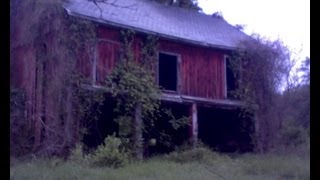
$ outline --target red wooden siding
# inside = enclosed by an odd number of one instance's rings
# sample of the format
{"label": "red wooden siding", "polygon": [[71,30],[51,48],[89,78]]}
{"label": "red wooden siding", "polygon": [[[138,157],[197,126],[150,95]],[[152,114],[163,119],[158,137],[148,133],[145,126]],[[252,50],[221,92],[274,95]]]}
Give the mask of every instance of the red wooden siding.
{"label": "red wooden siding", "polygon": [[[225,96],[225,84],[224,55],[223,51],[214,49],[185,44],[162,39],[159,42],[159,51],[177,54],[181,57],[180,72],[181,88],[180,90],[181,94],[185,95],[217,99],[223,99]],[[119,29],[114,29],[106,27],[100,27],[98,31],[99,42],[97,46],[96,75],[96,80],[97,84],[101,84],[114,67],[119,56],[121,46],[120,43],[120,36]],[[136,37],[133,45],[133,49],[136,60],[139,60],[141,47],[141,37]],[[92,65],[88,65],[92,68],[81,68],[93,71]],[[93,74],[86,71],[87,76]]]}
{"label": "red wooden siding", "polygon": [[183,44],[165,40],[160,40],[160,51],[178,54],[180,55],[181,61],[180,75],[181,83],[181,94],[186,95],[209,98],[220,99],[224,98],[225,93],[224,90],[225,83],[224,74],[224,56],[223,52],[207,48],[188,45]]}
{"label": "red wooden siding", "polygon": [[86,47],[86,51],[82,51],[81,54],[78,55],[77,66],[77,68],[82,74],[86,79],[88,83],[91,83],[92,81],[92,77],[93,59],[93,50],[91,46],[87,46],[89,47]]}
{"label": "red wooden siding", "polygon": [[115,65],[117,60],[119,59],[120,51],[120,44],[119,40],[120,36],[119,30],[107,28],[101,27],[103,28],[98,28],[97,34],[98,36],[98,41],[95,47],[87,47],[87,52],[83,52],[83,53],[79,55],[78,61],[77,65],[79,70],[84,77],[88,80],[88,83],[92,83],[96,85],[102,85],[104,82],[107,75],[111,72]]}
{"label": "red wooden siding", "polygon": [[119,53],[120,45],[115,43],[104,41],[99,41],[97,49],[98,49],[97,53],[96,70],[96,83],[100,85],[104,82],[107,75],[111,73],[112,70],[115,66],[116,62],[119,58]]}
{"label": "red wooden siding", "polygon": [[34,115],[36,110],[35,107],[35,103],[36,95],[35,91],[36,85],[36,66],[35,49],[32,47],[20,46],[22,47],[17,48],[10,62],[11,75],[10,76],[10,83],[12,87],[23,89],[25,91],[26,99],[26,104],[27,118],[28,120],[32,120],[35,118],[31,115]]}
{"label": "red wooden siding", "polygon": [[111,28],[104,26],[99,26],[98,30],[97,31],[97,35],[99,39],[101,39],[115,42],[119,43],[120,37],[120,29],[116,28]]}

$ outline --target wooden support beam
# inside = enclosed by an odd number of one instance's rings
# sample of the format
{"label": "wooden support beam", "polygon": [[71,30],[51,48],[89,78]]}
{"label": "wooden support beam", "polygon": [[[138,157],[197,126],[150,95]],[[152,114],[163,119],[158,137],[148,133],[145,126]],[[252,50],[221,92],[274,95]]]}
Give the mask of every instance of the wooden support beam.
{"label": "wooden support beam", "polygon": [[[184,95],[172,94],[163,93],[160,97],[154,96],[158,98],[163,101],[173,102],[177,103],[190,104],[197,103],[198,105],[212,107],[216,107],[226,109],[235,109],[243,106],[245,104],[241,101],[224,99],[213,99],[200,97],[188,96]],[[82,87],[89,90],[97,91],[102,91],[107,93],[111,93],[111,89],[98,85],[94,85],[82,84]],[[124,94],[128,92],[123,92]]]}
{"label": "wooden support beam", "polygon": [[213,107],[217,107],[227,109],[235,109],[240,107],[244,105],[244,103],[240,101],[235,100],[223,99],[214,99],[199,97],[189,96],[185,95],[173,94],[163,93],[160,98],[161,100],[166,101],[181,103],[189,104],[196,103],[199,105],[204,106]]}
{"label": "wooden support beam", "polygon": [[198,121],[197,104],[195,103],[193,103],[190,110],[191,124],[190,133],[191,143],[193,147],[196,147],[198,140]]}

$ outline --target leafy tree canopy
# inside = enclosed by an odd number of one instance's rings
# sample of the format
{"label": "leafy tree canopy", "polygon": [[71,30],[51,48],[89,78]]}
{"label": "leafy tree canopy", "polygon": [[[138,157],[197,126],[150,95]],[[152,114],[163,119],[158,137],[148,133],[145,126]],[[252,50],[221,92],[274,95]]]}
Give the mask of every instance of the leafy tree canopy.
{"label": "leafy tree canopy", "polygon": [[163,4],[172,5],[176,5],[176,6],[188,9],[196,10],[197,11],[201,10],[201,9],[198,5],[197,0],[154,0],[156,1]]}

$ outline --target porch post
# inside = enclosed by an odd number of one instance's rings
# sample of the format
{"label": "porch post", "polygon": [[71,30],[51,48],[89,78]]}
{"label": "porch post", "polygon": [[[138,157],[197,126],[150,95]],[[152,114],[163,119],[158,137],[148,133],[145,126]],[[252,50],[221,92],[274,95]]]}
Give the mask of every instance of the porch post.
{"label": "porch post", "polygon": [[190,110],[191,123],[190,130],[190,137],[191,143],[193,147],[196,147],[198,140],[198,121],[197,104],[195,103],[193,103]]}

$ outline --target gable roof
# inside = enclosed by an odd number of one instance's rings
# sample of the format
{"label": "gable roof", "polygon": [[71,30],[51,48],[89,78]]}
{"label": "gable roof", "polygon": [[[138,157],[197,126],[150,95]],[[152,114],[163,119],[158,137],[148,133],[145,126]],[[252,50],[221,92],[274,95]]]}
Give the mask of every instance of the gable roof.
{"label": "gable roof", "polygon": [[64,6],[70,16],[71,15],[81,17],[101,23],[124,28],[130,28],[136,31],[145,33],[158,35],[158,36],[204,46],[226,49],[235,49],[239,41],[248,37],[248,36],[231,25],[227,23],[224,19],[199,13],[193,10],[189,10],[173,6],[169,6],[161,4],[148,0],[97,0],[94,2],[91,0],[69,0]]}

